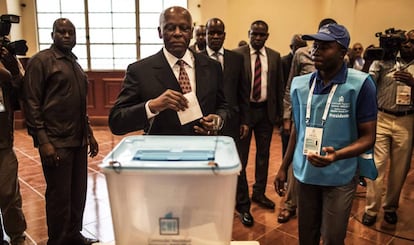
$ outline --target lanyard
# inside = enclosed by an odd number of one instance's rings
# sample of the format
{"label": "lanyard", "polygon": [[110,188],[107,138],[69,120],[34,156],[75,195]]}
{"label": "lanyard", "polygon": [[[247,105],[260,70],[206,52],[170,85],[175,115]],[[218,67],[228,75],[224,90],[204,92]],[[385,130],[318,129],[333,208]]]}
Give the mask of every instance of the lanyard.
{"label": "lanyard", "polygon": [[[330,106],[334,95],[336,90],[338,86],[338,84],[334,84],[331,89],[326,103],[324,112],[322,118],[322,126],[325,124]],[[306,111],[306,123],[309,127],[311,110],[312,97],[314,90],[316,82],[316,78],[314,78],[314,80],[312,84],[308,95]]]}

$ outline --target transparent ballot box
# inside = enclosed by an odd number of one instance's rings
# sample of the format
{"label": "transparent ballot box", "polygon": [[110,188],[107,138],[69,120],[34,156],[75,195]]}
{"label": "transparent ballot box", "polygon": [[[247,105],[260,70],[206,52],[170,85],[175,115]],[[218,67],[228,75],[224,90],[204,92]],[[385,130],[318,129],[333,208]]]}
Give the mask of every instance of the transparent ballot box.
{"label": "transparent ballot box", "polygon": [[237,180],[237,176],[241,168],[239,159],[233,139],[225,136],[155,136],[141,135],[125,137],[104,159],[101,167],[106,177],[111,209],[116,245],[127,245],[145,244],[154,245],[171,245],[175,244],[186,245],[229,245],[231,239]]}

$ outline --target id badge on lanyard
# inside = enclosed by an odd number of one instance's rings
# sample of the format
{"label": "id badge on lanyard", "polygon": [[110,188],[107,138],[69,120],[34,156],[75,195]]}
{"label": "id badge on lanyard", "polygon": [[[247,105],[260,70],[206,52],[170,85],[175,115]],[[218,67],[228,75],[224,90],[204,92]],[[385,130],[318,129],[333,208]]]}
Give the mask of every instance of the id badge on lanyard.
{"label": "id badge on lanyard", "polygon": [[323,127],[326,121],[330,106],[334,95],[337,88],[338,84],[334,84],[332,87],[327,100],[322,118],[322,127],[311,127],[310,124],[311,107],[313,91],[314,91],[316,80],[315,78],[311,87],[308,95],[306,111],[306,127],[304,139],[303,153],[304,155],[313,154],[320,155],[322,145],[323,131]]}
{"label": "id badge on lanyard", "polygon": [[6,111],[5,106],[4,100],[2,87],[0,87],[0,112],[4,112]]}
{"label": "id badge on lanyard", "polygon": [[311,127],[306,126],[305,135],[303,153],[304,155],[313,154],[320,155],[321,145],[323,133],[323,128]]}
{"label": "id badge on lanyard", "polygon": [[[412,90],[411,92],[411,87],[402,82],[398,81],[396,81],[397,83],[396,95],[396,99],[395,103],[398,105],[410,105],[411,103],[411,96]],[[402,66],[401,62],[397,60],[395,67],[396,71],[400,71],[402,70]]]}
{"label": "id badge on lanyard", "polygon": [[399,105],[410,105],[411,103],[411,87],[399,82],[398,82],[397,86],[396,95],[396,104]]}

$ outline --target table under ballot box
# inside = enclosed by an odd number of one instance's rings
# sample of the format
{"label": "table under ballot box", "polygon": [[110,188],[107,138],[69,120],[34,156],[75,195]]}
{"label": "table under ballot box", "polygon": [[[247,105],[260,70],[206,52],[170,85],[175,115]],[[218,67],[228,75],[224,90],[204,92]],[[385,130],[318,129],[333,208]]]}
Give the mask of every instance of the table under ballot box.
{"label": "table under ballot box", "polygon": [[237,180],[237,176],[241,168],[239,159],[233,139],[225,136],[153,136],[142,135],[126,137],[105,157],[101,166],[106,177],[111,209],[116,244],[127,245],[145,244],[154,245],[229,245],[231,239]]}

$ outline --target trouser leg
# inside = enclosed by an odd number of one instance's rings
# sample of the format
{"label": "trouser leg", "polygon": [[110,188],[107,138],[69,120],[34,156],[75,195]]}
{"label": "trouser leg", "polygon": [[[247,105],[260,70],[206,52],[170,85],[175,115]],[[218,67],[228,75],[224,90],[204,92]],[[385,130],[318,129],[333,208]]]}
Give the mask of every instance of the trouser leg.
{"label": "trouser leg", "polygon": [[3,219],[4,230],[7,235],[13,240],[17,238],[24,238],[24,232],[26,229],[26,223],[22,208],[22,201],[18,177],[18,162],[15,154],[12,148],[5,149],[0,149],[0,206]]}
{"label": "trouser leg", "polygon": [[320,240],[320,231],[322,220],[322,191],[319,186],[314,185],[310,185],[298,182],[298,207],[299,211],[298,218],[299,242],[300,245],[318,245]]}
{"label": "trouser leg", "polygon": [[284,203],[284,207],[288,210],[291,211],[295,211],[297,207],[297,182],[296,178],[294,177],[293,170],[293,165],[292,163],[289,167],[288,172],[288,180],[287,178],[288,184],[286,194],[286,199]]}
{"label": "trouser leg", "polygon": [[86,192],[86,172],[86,165],[85,161],[86,157],[86,148],[81,150],[78,148],[57,148],[57,153],[60,158],[59,166],[47,166],[43,163],[43,169],[47,185],[45,197],[46,197],[46,212],[49,238],[48,245],[58,245],[65,244],[73,234],[71,234],[74,229],[80,230],[82,225],[81,221],[84,208],[84,203]]}
{"label": "trouser leg", "polygon": [[246,138],[240,140],[236,142],[237,149],[240,157],[240,161],[242,166],[242,170],[237,178],[237,182],[236,203],[236,210],[240,212],[245,212],[250,210],[249,186],[247,181],[246,170],[250,146],[250,142],[252,135],[251,130]]}
{"label": "trouser leg", "polygon": [[393,129],[390,162],[388,175],[386,193],[383,205],[384,211],[389,212],[394,212],[398,209],[400,196],[401,192],[411,165],[413,132],[414,122],[414,115],[408,115],[410,116],[398,117],[394,120]]}
{"label": "trouser leg", "polygon": [[76,239],[79,235],[82,228],[83,215],[86,201],[87,183],[87,148],[85,147],[74,148],[74,160],[72,172],[71,199],[71,213],[70,226],[68,232],[69,236]]}
{"label": "trouser leg", "polygon": [[392,132],[390,127],[392,124],[388,117],[384,117],[383,113],[380,113],[378,117],[377,123],[376,136],[376,140],[374,148],[374,159],[378,174],[377,178],[374,180],[367,180],[366,204],[365,211],[368,215],[375,216],[377,215],[380,209],[383,193],[383,189],[385,177],[391,144]]}
{"label": "trouser leg", "polygon": [[342,186],[330,187],[323,187],[323,198],[322,221],[321,232],[323,243],[325,245],[339,245],[344,244],[350,214],[353,200],[358,180],[358,177],[354,177],[350,183],[346,185]]}
{"label": "trouser leg", "polygon": [[269,163],[270,148],[272,137],[273,131],[273,127],[272,123],[268,119],[267,112],[267,108],[263,108],[260,114],[260,119],[256,124],[254,129],[254,133],[256,144],[256,155],[255,183],[253,186],[253,193],[258,195],[262,195],[265,193],[267,182]]}

